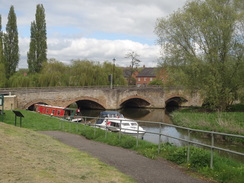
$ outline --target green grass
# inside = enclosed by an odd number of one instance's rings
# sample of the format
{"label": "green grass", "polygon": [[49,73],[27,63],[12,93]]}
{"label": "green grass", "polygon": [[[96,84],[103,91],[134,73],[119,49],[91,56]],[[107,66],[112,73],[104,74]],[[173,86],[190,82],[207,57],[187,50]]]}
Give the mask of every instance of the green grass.
{"label": "green grass", "polygon": [[191,110],[187,110],[177,111],[172,114],[173,123],[180,126],[183,126],[191,128],[204,130],[211,131],[216,131],[226,133],[236,134],[240,135],[244,135],[244,112],[214,112],[210,113],[206,112],[196,112],[195,110]]}
{"label": "green grass", "polygon": [[21,183],[30,182],[35,183],[43,182],[47,183],[60,182],[70,182],[74,183],[83,182],[91,183],[102,182],[106,183],[108,182],[112,183],[119,182],[134,182],[131,178],[121,173],[116,169],[105,164],[87,154],[76,149],[61,143],[48,136],[34,132],[35,131],[24,128],[19,128],[8,124],[0,123],[0,160],[1,164],[0,169],[0,182],[16,182]]}
{"label": "green grass", "polygon": [[[180,165],[190,172],[197,172],[206,177],[212,179],[216,180],[220,182],[229,183],[242,183],[244,176],[243,172],[244,168],[243,163],[240,163],[228,158],[222,157],[215,152],[214,159],[214,169],[209,168],[210,160],[210,151],[194,147],[191,147],[191,153],[190,162],[186,161],[186,154],[187,147],[177,147],[171,144],[166,143],[161,145],[160,151],[157,145],[141,140],[138,141],[138,147],[136,139],[130,136],[124,135],[117,133],[113,133],[107,132],[103,130],[98,129],[87,126],[74,123],[63,122],[62,120],[52,117],[28,111],[21,111],[24,115],[23,123],[23,127],[28,128],[35,130],[41,131],[46,130],[55,130],[66,131],[71,133],[80,134],[84,136],[89,139],[98,141],[112,145],[119,146],[137,151],[139,153],[147,157],[154,159],[161,157],[176,163]],[[6,111],[5,122],[10,124],[14,124],[14,114],[10,111]],[[210,118],[216,118],[212,114]],[[236,119],[240,119],[238,114]],[[187,111],[181,114],[187,114]],[[195,118],[197,119],[197,115]]]}

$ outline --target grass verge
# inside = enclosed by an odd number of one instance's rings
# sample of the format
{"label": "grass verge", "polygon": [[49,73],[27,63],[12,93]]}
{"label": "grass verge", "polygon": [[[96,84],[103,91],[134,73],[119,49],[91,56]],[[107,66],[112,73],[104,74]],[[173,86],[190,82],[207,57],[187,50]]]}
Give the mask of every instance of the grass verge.
{"label": "grass verge", "polygon": [[1,174],[0,178],[0,182],[48,182],[73,182],[71,183],[80,182],[114,182],[134,182],[132,179],[119,172],[114,168],[110,167],[85,153],[79,151],[61,143],[49,137],[24,128],[17,128],[13,126],[2,123],[0,123],[0,160],[1,164],[0,169]]}

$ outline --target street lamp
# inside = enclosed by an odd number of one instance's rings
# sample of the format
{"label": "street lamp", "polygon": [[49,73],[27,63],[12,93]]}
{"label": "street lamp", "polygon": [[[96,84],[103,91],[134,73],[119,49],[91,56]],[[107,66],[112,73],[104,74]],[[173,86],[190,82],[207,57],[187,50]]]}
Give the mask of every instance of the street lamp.
{"label": "street lamp", "polygon": [[113,68],[112,81],[114,87],[114,83],[115,77],[114,77],[115,63],[116,59],[114,57],[113,60]]}

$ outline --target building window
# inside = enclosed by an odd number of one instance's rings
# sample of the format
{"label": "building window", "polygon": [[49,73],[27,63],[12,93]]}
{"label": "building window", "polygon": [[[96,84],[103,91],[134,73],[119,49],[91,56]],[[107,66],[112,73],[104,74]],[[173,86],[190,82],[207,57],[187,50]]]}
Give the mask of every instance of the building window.
{"label": "building window", "polygon": [[140,78],[138,78],[138,81],[140,81]]}
{"label": "building window", "polygon": [[154,78],[150,78],[150,81],[154,80],[152,79]]}
{"label": "building window", "polygon": [[148,80],[146,79],[148,78],[144,78],[144,81]]}

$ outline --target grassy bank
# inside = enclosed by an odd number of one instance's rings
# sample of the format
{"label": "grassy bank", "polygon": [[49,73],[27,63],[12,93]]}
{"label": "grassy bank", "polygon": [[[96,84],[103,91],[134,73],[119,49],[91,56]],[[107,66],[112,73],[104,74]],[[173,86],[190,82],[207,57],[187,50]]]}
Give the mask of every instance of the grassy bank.
{"label": "grassy bank", "polygon": [[186,110],[177,111],[172,114],[173,123],[180,126],[183,126],[191,128],[204,130],[211,131],[216,131],[226,133],[236,134],[240,135],[244,135],[244,112],[210,112],[212,113],[206,112],[198,112],[198,109],[184,109]]}
{"label": "grassy bank", "polygon": [[[134,150],[143,155],[150,158],[155,158],[162,157],[166,159],[174,162],[180,165],[190,173],[193,172],[197,172],[211,179],[216,180],[220,182],[237,183],[241,183],[244,179],[244,166],[243,164],[230,159],[225,158],[220,156],[216,153],[214,156],[214,169],[210,169],[209,165],[210,163],[210,151],[201,149],[195,147],[191,147],[191,153],[190,162],[186,162],[186,155],[187,147],[177,147],[167,143],[161,145],[160,151],[158,154],[158,146],[154,144],[141,140],[139,140],[139,146],[136,146],[136,139],[130,136],[122,135],[121,136],[117,133],[107,133],[105,131],[87,126],[74,123],[63,122],[57,118],[46,116],[32,112],[26,111],[21,111],[24,115],[23,123],[23,127],[32,129],[37,130],[61,130],[83,135],[87,138],[105,143],[112,145],[120,146],[126,148]],[[14,124],[14,114],[10,111],[6,111],[5,122],[7,123]]]}
{"label": "grassy bank", "polygon": [[88,182],[133,182],[133,180],[119,172],[114,168],[110,167],[85,153],[83,153],[75,149],[58,142],[50,137],[34,132],[34,131],[22,128],[17,128],[11,125],[0,123],[0,160],[1,164],[0,169],[1,174],[0,178],[0,182],[48,182]]}

